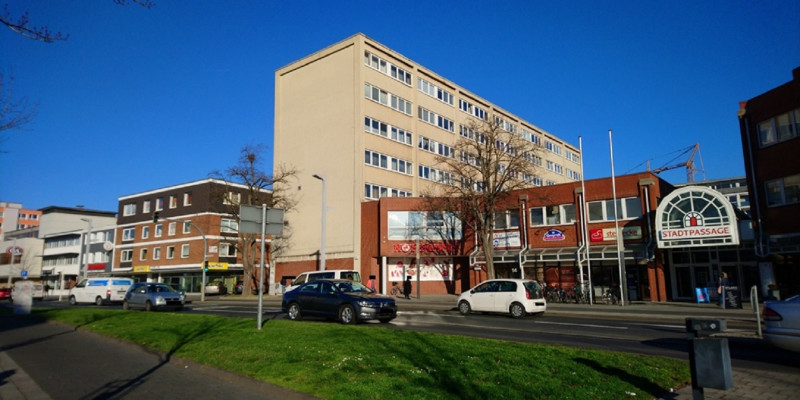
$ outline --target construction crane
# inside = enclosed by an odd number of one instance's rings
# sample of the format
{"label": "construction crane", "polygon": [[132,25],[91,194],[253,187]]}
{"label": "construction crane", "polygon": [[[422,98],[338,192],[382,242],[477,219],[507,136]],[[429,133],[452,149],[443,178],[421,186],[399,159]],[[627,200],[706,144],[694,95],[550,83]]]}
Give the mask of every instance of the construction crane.
{"label": "construction crane", "polygon": [[699,148],[699,142],[694,145],[686,148],[675,151],[680,152],[677,156],[670,160],[668,163],[672,162],[686,154],[689,153],[688,159],[683,162],[675,164],[663,166],[655,169],[650,170],[650,160],[647,161],[647,171],[653,172],[654,174],[658,174],[664,171],[685,167],[687,175],[687,182],[695,182],[695,175],[698,171],[695,164],[694,159],[696,154],[700,162],[700,167],[699,171],[703,174],[703,180],[705,180],[704,168]]}

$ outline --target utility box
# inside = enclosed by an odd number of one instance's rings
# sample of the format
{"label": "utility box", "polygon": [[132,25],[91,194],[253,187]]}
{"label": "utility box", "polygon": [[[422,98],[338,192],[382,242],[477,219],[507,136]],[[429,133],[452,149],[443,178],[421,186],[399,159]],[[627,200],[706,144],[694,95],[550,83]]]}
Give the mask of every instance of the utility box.
{"label": "utility box", "polygon": [[732,372],[730,354],[727,338],[699,338],[691,341],[693,350],[696,375],[696,385],[700,387],[724,390],[730,389],[733,385]]}
{"label": "utility box", "polygon": [[707,336],[714,333],[724,332],[727,328],[727,324],[725,319],[685,318],[686,326],[686,331],[690,337],[696,337]]}

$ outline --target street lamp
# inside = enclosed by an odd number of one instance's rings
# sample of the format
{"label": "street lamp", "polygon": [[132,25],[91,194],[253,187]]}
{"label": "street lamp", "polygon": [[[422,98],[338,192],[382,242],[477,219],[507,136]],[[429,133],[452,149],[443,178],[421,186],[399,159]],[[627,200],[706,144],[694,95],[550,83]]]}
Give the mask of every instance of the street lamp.
{"label": "street lamp", "polygon": [[90,244],[90,237],[92,229],[92,218],[80,218],[81,221],[87,222],[88,225],[85,240],[84,261],[83,266],[79,268],[79,275],[81,279],[86,277],[85,275],[88,271]]}
{"label": "street lamp", "polygon": [[325,254],[326,240],[326,211],[327,207],[326,202],[326,179],[324,175],[314,174],[313,177],[322,181],[322,196],[321,202],[322,206],[321,215],[321,236],[320,259],[320,270],[326,270],[325,261],[326,252]]}

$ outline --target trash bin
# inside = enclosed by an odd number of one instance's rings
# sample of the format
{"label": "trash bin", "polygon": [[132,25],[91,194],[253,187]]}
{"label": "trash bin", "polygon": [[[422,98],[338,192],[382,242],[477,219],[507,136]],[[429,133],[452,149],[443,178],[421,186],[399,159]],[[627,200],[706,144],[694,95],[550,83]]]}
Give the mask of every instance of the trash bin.
{"label": "trash bin", "polygon": [[733,386],[730,354],[727,338],[710,337],[714,334],[724,332],[727,328],[726,319],[714,319],[686,318],[685,323],[689,348],[689,357],[692,380],[693,399],[703,399],[703,388],[710,388],[722,390],[727,390]]}

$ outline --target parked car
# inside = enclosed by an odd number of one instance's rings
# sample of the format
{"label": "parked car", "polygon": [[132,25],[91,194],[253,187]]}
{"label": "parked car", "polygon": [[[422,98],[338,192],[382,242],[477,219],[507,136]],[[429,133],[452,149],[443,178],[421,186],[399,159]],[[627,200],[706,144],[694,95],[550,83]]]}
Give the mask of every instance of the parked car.
{"label": "parked car", "polygon": [[185,304],[185,295],[164,283],[157,283],[139,282],[132,285],[125,295],[123,302],[123,309],[128,310],[132,308],[142,308],[146,311],[157,310],[171,308],[177,310],[181,310]]}
{"label": "parked car", "polygon": [[104,278],[92,278],[84,279],[71,289],[68,296],[69,304],[74,305],[81,303],[94,303],[97,305],[101,305],[105,303],[117,303],[123,301],[125,294],[133,283],[133,280],[128,278],[114,278],[106,277]]}
{"label": "parked car", "polygon": [[775,346],[783,349],[796,352],[800,352],[800,295],[780,301],[768,301],[764,303],[764,309],[763,316],[765,323],[763,334],[766,340]]}
{"label": "parked car", "polygon": [[222,295],[226,295],[228,290],[224,283],[219,280],[215,280],[210,282],[206,285],[204,289],[206,294]]}
{"label": "parked car", "polygon": [[6,299],[10,301],[12,298],[12,288],[8,288],[4,287],[0,289],[0,300],[5,299]]}
{"label": "parked car", "polygon": [[485,281],[460,295],[457,301],[458,310],[465,315],[473,311],[484,312],[508,313],[515,318],[521,318],[528,314],[541,314],[545,312],[547,306],[542,287],[535,280],[517,279],[495,279]]}
{"label": "parked car", "polygon": [[321,279],[305,283],[290,291],[284,293],[282,300],[282,311],[287,313],[290,320],[298,320],[305,316],[320,316],[339,320],[342,324],[352,324],[367,320],[377,319],[382,323],[387,323],[397,317],[397,307],[394,299],[390,297],[379,295],[359,282],[337,279],[333,280]]}

